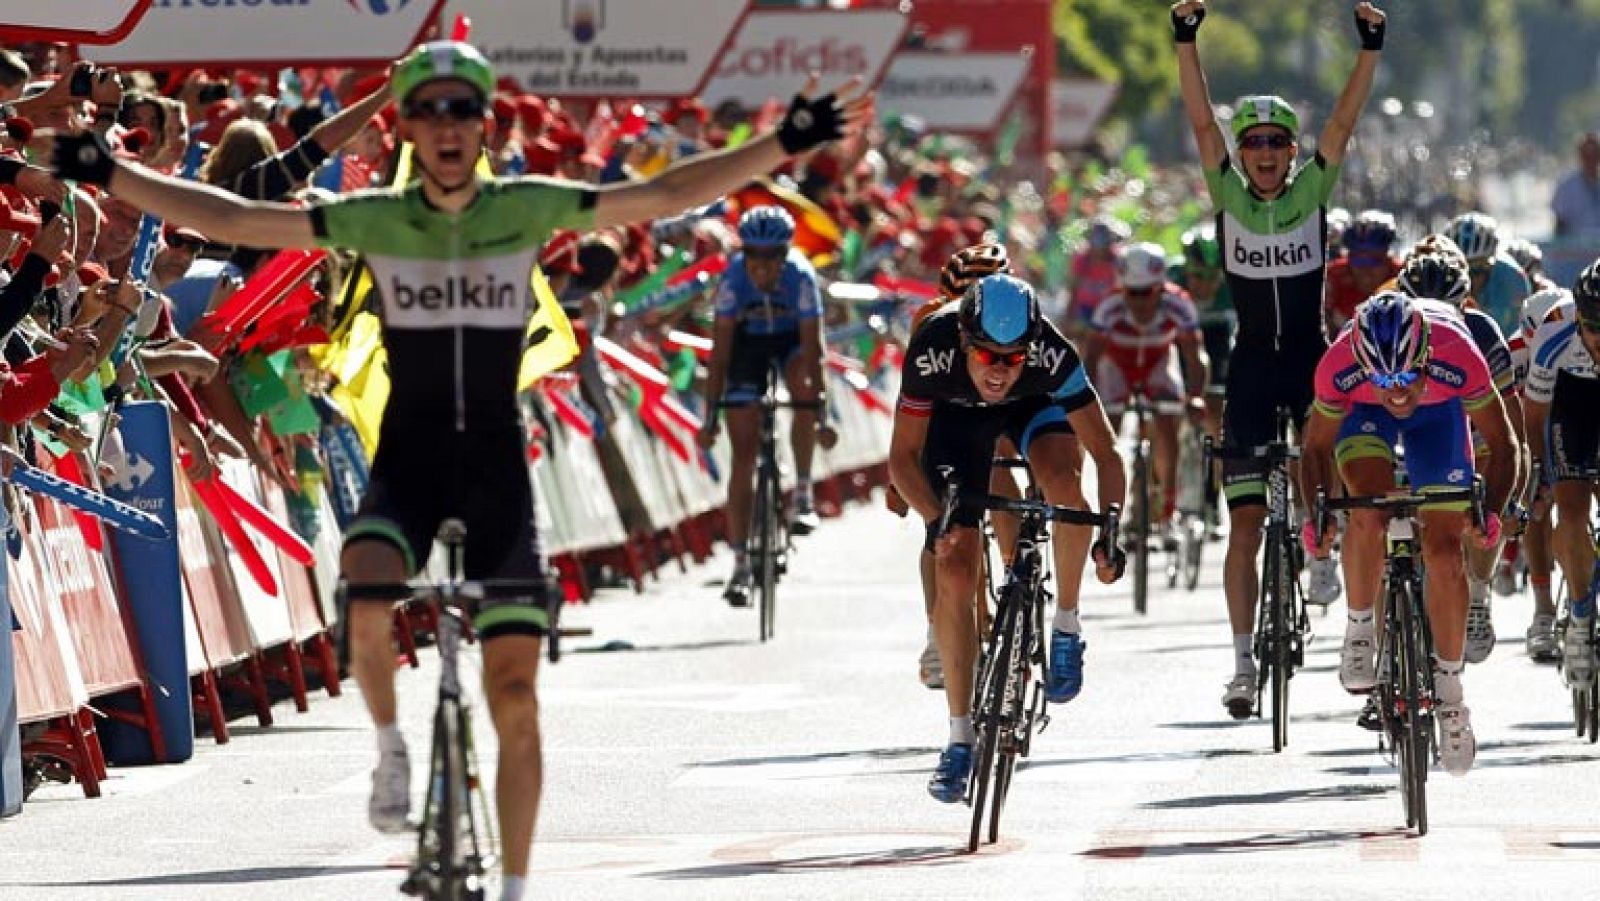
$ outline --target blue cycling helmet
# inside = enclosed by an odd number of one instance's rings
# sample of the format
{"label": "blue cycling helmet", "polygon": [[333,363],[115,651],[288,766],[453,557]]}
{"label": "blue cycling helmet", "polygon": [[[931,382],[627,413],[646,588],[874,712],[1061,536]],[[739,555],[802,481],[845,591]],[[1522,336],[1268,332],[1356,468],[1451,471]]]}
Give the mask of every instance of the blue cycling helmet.
{"label": "blue cycling helmet", "polygon": [[1037,338],[1042,329],[1042,318],[1036,293],[1027,283],[1010,275],[998,274],[984,277],[971,285],[961,300],[958,319],[962,333],[969,340],[1001,347],[1025,346]]}
{"label": "blue cycling helmet", "polygon": [[1404,373],[1419,371],[1426,362],[1429,354],[1429,325],[1421,308],[1405,293],[1390,290],[1377,293],[1359,306],[1356,311],[1352,346],[1357,362],[1369,376],[1390,377]]}
{"label": "blue cycling helmet", "polygon": [[1477,212],[1468,212],[1457,217],[1448,224],[1444,232],[1459,248],[1469,262],[1479,261],[1493,257],[1499,248],[1500,240],[1497,221],[1493,217]]}
{"label": "blue cycling helmet", "polygon": [[791,244],[795,231],[795,222],[791,215],[782,207],[774,205],[764,205],[750,208],[741,216],[738,229],[740,240],[745,247],[775,247]]}

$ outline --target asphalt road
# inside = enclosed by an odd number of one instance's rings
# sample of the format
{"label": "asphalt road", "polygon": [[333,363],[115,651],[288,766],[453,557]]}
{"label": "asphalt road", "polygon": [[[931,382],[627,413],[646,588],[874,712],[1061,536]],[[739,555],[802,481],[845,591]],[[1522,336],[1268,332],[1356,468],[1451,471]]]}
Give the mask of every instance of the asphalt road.
{"label": "asphalt road", "polygon": [[[1600,855],[1600,749],[1572,736],[1566,695],[1551,668],[1535,665],[1521,652],[1530,601],[1496,600],[1499,648],[1465,679],[1481,746],[1476,769],[1463,779],[1436,772],[1428,784],[1432,832],[1420,840],[1403,831],[1396,773],[1376,752],[1373,736],[1352,726],[1359,704],[1338,689],[1335,672],[1343,604],[1329,610],[1294,688],[1291,748],[1275,756],[1264,722],[1232,723],[1218,703],[1232,654],[1219,589],[1220,546],[1214,544],[1197,594],[1155,593],[1148,618],[1134,615],[1125,588],[1091,588],[1084,602],[1088,663],[1086,692],[1056,714],[1016,778],[1000,845],[963,854],[969,810],[932,801],[923,788],[947,729],[942,698],[915,680],[924,627],[912,566],[921,530],[863,507],[805,539],[782,593],[776,641],[759,645],[752,613],[727,609],[716,597],[726,557],[689,572],[665,571],[643,596],[613,589],[568,618],[595,631],[541,678],[549,775],[530,897],[564,899],[1019,898],[1346,898],[1401,893],[1410,898],[1587,896]],[[0,822],[0,899],[355,899],[396,897],[408,842],[368,831],[363,808],[374,747],[354,685],[342,700],[319,696],[304,716],[280,703],[273,729],[234,722],[234,741],[221,747],[201,738],[195,760],[180,766],[114,770],[101,800],[85,800],[75,786],[45,786],[18,818]],[[428,652],[421,670],[402,672],[403,722],[417,760],[426,746],[435,670]]]}

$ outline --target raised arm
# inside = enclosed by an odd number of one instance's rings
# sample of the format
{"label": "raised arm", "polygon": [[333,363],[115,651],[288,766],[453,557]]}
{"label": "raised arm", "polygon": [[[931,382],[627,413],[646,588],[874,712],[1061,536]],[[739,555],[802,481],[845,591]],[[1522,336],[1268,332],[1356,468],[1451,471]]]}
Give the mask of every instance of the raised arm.
{"label": "raised arm", "polygon": [[1386,28],[1386,15],[1371,3],[1364,0],[1357,5],[1354,13],[1356,29],[1363,48],[1358,54],[1355,66],[1321,134],[1317,150],[1326,162],[1335,165],[1342,163],[1350,138],[1356,127],[1363,107],[1370,94]]}
{"label": "raised arm", "polygon": [[794,99],[779,127],[738,147],[714,153],[697,154],[644,181],[599,187],[594,227],[598,229],[672,215],[690,207],[710,201],[777,167],[790,155],[805,152],[830,141],[859,133],[873,116],[872,94],[857,94],[857,82],[852,82],[840,92],[812,98],[816,83],[814,76]]}
{"label": "raised arm", "polygon": [[313,128],[308,135],[328,154],[332,155],[356,136],[365,125],[390,99],[389,79],[385,79],[381,87],[364,98],[346,107]]}
{"label": "raised arm", "polygon": [[1178,62],[1180,85],[1186,114],[1196,139],[1202,166],[1209,171],[1219,166],[1226,157],[1227,147],[1223,134],[1216,121],[1206,80],[1201,66],[1195,41],[1197,31],[1206,13],[1206,0],[1183,0],[1170,7]]}
{"label": "raised arm", "polygon": [[56,135],[53,168],[58,177],[109,187],[115,196],[172,224],[196,228],[215,241],[264,248],[316,248],[316,242],[310,214],[305,210],[284,204],[246,201],[221,189],[156,173],[137,163],[115,159],[104,139],[94,133],[77,136]]}

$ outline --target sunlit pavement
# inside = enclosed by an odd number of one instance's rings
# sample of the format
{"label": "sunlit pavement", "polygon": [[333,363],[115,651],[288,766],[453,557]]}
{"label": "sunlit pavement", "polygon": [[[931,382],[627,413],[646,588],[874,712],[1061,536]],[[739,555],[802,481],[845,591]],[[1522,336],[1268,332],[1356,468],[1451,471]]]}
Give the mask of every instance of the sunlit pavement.
{"label": "sunlit pavement", "polygon": [[[1319,633],[1294,684],[1289,750],[1273,755],[1265,722],[1232,723],[1219,703],[1232,652],[1220,594],[1220,544],[1212,544],[1198,593],[1154,592],[1148,618],[1134,615],[1124,586],[1090,588],[1083,604],[1088,651],[1085,694],[1053,715],[1015,781],[998,845],[964,854],[970,810],[933,802],[923,788],[946,734],[943,697],[916,682],[925,626],[913,568],[922,530],[877,509],[859,508],[803,540],[781,594],[776,641],[758,644],[754,613],[729,609],[717,598],[726,556],[682,574],[669,566],[643,596],[611,589],[589,606],[569,608],[568,623],[594,629],[541,676],[548,776],[530,896],[563,899],[848,898],[1037,897],[1233,899],[1243,896],[1345,899],[1393,892],[1412,897],[1535,897],[1591,883],[1600,852],[1600,749],[1573,737],[1567,697],[1552,668],[1532,664],[1521,649],[1531,602],[1495,600],[1500,644],[1487,664],[1468,669],[1466,687],[1481,745],[1476,770],[1460,780],[1436,770],[1428,784],[1431,833],[1420,840],[1404,831],[1396,775],[1353,721],[1360,704],[1338,689],[1335,673],[1343,604],[1314,619]],[[201,738],[195,760],[182,766],[113,771],[102,800],[84,800],[75,786],[46,786],[18,819],[0,821],[0,899],[283,899],[395,897],[409,845],[367,831],[364,810],[373,745],[353,683],[343,699],[317,698],[305,716],[280,703],[277,727],[260,731],[236,720],[233,743],[219,747]],[[422,669],[400,675],[418,798],[436,670],[427,651]]]}

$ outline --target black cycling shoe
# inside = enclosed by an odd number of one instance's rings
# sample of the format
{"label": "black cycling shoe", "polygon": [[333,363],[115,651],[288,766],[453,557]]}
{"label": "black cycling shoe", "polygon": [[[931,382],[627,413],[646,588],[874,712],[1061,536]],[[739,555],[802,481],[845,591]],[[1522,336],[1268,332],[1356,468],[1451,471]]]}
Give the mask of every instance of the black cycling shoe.
{"label": "black cycling shoe", "polygon": [[732,607],[741,608],[750,606],[750,597],[752,586],[752,578],[750,572],[737,573],[730,579],[723,593],[723,599]]}
{"label": "black cycling shoe", "polygon": [[1366,730],[1379,733],[1383,728],[1382,718],[1379,712],[1375,695],[1368,695],[1363,708],[1356,720],[1356,725]]}

